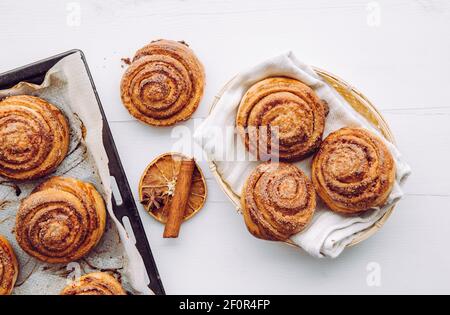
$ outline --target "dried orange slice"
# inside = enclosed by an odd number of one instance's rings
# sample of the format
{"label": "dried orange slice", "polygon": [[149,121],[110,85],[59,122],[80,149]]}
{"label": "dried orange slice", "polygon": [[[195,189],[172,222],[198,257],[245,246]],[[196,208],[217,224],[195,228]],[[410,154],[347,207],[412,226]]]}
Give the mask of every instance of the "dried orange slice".
{"label": "dried orange slice", "polygon": [[[189,157],[179,153],[165,153],[154,159],[146,168],[141,177],[139,185],[139,198],[146,211],[156,219],[162,223],[166,223],[171,201],[174,195],[177,178],[181,160]],[[191,189],[184,220],[188,219],[198,212],[203,206],[205,202],[207,194],[206,183],[203,173],[196,162],[193,174]]]}

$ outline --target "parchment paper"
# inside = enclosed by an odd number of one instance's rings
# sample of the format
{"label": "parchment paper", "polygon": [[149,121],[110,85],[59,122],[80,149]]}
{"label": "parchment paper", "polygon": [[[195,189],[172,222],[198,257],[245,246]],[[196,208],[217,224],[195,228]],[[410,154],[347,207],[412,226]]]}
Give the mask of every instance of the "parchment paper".
{"label": "parchment paper", "polygon": [[[0,99],[12,95],[26,94],[41,97],[61,109],[69,121],[71,138],[69,152],[66,158],[53,174],[38,180],[19,183],[0,177],[0,234],[4,235],[11,243],[19,260],[20,274],[13,294],[58,294],[71,280],[83,274],[94,271],[107,271],[115,274],[127,291],[133,294],[153,294],[147,286],[148,280],[142,258],[123,227],[113,214],[111,199],[112,195],[108,159],[102,141],[102,133],[103,121],[80,53],[77,52],[64,58],[47,72],[44,82],[40,86],[23,82],[10,89],[0,91]],[[21,199],[25,198],[41,182],[54,175],[68,176],[90,182],[94,185],[102,195],[106,203],[108,214],[105,234],[100,242],[89,255],[79,261],[67,265],[42,263],[26,254],[17,244],[14,233],[15,217]]]}

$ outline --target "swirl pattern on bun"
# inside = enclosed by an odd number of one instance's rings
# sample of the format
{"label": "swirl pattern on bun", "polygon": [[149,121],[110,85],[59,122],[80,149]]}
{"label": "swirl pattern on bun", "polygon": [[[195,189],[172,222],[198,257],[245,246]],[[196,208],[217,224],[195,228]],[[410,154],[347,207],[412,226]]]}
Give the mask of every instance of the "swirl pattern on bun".
{"label": "swirl pattern on bun", "polygon": [[13,250],[9,242],[4,237],[0,235],[0,295],[9,295],[12,291],[16,282],[19,270],[18,267],[18,262],[15,255]]}
{"label": "swirl pattern on bun", "polygon": [[82,276],[69,285],[62,290],[61,295],[126,295],[125,291],[121,285],[114,277],[107,273],[103,272],[94,272]]}
{"label": "swirl pattern on bun", "polygon": [[298,80],[284,77],[271,77],[258,82],[249,88],[241,101],[236,118],[236,125],[247,149],[261,160],[277,158],[281,161],[289,162],[302,160],[316,151],[321,143],[328,107],[325,102],[321,101],[312,89]]}
{"label": "swirl pattern on bun", "polygon": [[19,244],[25,252],[41,261],[49,263],[67,263],[80,259],[96,246],[105,230],[106,214],[104,201],[93,185],[73,178],[53,177],[40,185],[26,198],[22,201],[16,217],[16,237]]}
{"label": "swirl pattern on bun", "polygon": [[303,231],[308,225],[312,218],[315,211],[316,203],[316,196],[312,183],[302,171],[294,165],[286,163],[275,163],[265,162],[256,167],[247,180],[241,197],[241,201],[245,220],[248,230],[255,236],[262,239],[280,241],[284,241],[293,235]]}

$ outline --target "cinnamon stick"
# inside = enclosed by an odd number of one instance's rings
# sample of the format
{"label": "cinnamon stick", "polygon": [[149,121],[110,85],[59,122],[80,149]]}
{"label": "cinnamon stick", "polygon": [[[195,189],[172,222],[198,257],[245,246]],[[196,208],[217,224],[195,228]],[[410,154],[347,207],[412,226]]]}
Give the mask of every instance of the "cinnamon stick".
{"label": "cinnamon stick", "polygon": [[194,159],[183,159],[180,164],[180,167],[175,187],[174,195],[171,202],[169,210],[168,217],[163,236],[165,238],[177,238],[179,234],[180,227],[184,217],[189,198],[192,181],[192,177],[195,165]]}

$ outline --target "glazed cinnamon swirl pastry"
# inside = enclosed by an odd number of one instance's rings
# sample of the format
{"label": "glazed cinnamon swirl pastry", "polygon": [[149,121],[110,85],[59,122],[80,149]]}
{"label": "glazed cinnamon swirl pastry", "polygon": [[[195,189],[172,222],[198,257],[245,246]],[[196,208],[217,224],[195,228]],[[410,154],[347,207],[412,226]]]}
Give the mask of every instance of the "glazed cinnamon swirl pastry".
{"label": "glazed cinnamon swirl pastry", "polygon": [[241,200],[244,217],[248,230],[255,236],[262,239],[278,241],[283,241],[305,229],[312,218],[316,207],[316,198],[314,189],[312,184],[303,172],[294,165],[285,163],[275,163],[265,162],[256,167],[247,180],[241,196]]}
{"label": "glazed cinnamon swirl pastry", "polygon": [[15,284],[18,274],[18,263],[16,257],[12,248],[8,241],[4,237],[0,235],[0,295],[7,295],[11,294]]}
{"label": "glazed cinnamon swirl pastry", "polygon": [[158,126],[168,126],[187,119],[192,115],[197,108],[203,93],[205,78],[203,66],[192,51],[185,43],[167,40],[159,40],[151,43],[137,51],[130,66],[123,76],[121,84],[121,97],[124,105],[134,117],[148,124]]}
{"label": "glazed cinnamon swirl pastry", "polygon": [[320,145],[324,129],[325,119],[328,112],[328,107],[325,102],[321,101],[312,89],[298,80],[282,77],[271,77],[263,80],[253,85],[246,93],[240,103],[236,119],[236,125],[247,149],[261,160],[277,158],[281,161],[296,161],[301,160],[313,153]]}
{"label": "glazed cinnamon swirl pastry", "polygon": [[312,168],[312,178],[316,191],[331,210],[343,214],[356,214],[374,207],[384,205],[393,187],[395,179],[395,165],[392,155],[382,140],[367,130],[356,128],[342,128],[328,136],[323,142],[313,161]]}
{"label": "glazed cinnamon swirl pastry", "polygon": [[102,198],[92,184],[71,178],[53,177],[40,185],[26,198],[22,201],[16,217],[16,237],[19,244],[28,254],[42,261],[49,263],[66,263],[80,259],[88,253],[99,241],[105,229],[106,214],[105,205]]}
{"label": "glazed cinnamon swirl pastry", "polygon": [[103,272],[96,272],[94,273],[86,274],[67,286],[62,290],[61,295],[126,295],[126,293],[119,282],[112,276],[110,274]]}
{"label": "glazed cinnamon swirl pastry", "polygon": [[69,143],[69,126],[63,114],[58,108],[42,99],[33,96],[21,95],[19,96],[12,96],[0,101],[0,175],[11,179],[20,180],[26,180],[38,178],[48,174],[55,170],[57,166],[61,163],[67,154]]}

